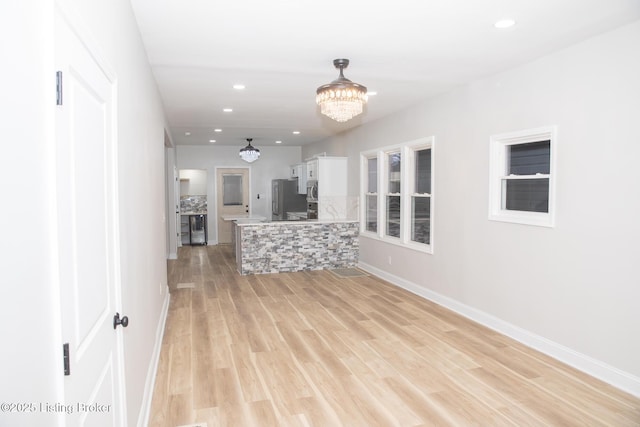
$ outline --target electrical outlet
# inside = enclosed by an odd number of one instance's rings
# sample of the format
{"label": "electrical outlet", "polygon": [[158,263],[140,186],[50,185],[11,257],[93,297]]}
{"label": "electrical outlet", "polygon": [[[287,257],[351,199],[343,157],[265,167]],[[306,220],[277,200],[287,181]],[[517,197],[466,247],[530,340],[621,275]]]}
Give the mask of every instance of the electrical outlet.
{"label": "electrical outlet", "polygon": [[388,264],[391,265],[392,265],[392,257],[390,256],[388,256]]}

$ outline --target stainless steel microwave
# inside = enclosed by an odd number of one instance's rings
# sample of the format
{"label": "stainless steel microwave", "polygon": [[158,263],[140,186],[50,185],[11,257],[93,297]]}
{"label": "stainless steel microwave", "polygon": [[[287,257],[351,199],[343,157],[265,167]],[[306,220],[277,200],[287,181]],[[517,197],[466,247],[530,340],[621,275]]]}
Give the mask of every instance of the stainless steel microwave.
{"label": "stainless steel microwave", "polygon": [[316,180],[308,180],[307,183],[307,201],[310,202],[314,202],[318,201],[318,181]]}

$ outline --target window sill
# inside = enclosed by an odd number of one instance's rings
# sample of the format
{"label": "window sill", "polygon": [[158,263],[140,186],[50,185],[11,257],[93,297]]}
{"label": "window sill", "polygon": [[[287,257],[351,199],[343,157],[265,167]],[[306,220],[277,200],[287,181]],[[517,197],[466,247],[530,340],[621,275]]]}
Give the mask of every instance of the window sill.
{"label": "window sill", "polygon": [[515,223],[517,224],[538,226],[552,228],[555,226],[554,221],[551,215],[546,213],[541,213],[521,211],[508,211],[502,210],[495,213],[490,213],[489,220],[495,221]]}
{"label": "window sill", "polygon": [[406,243],[402,242],[400,238],[388,237],[381,237],[377,234],[370,232],[364,231],[360,231],[360,237],[364,237],[369,239],[391,244],[418,252],[420,252],[432,255],[433,253],[433,246],[412,242]]}

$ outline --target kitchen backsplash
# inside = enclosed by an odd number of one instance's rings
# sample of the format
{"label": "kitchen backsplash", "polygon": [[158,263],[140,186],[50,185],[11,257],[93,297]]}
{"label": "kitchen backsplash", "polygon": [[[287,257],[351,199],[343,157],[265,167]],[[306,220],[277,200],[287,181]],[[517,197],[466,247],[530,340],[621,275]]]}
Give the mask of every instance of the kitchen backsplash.
{"label": "kitchen backsplash", "polygon": [[207,211],[207,199],[206,195],[194,195],[188,196],[181,196],[180,201],[180,212],[183,213],[187,212],[206,213]]}
{"label": "kitchen backsplash", "polygon": [[358,220],[359,206],[359,201],[358,197],[340,196],[324,196],[319,198],[318,209],[318,218],[325,220]]}

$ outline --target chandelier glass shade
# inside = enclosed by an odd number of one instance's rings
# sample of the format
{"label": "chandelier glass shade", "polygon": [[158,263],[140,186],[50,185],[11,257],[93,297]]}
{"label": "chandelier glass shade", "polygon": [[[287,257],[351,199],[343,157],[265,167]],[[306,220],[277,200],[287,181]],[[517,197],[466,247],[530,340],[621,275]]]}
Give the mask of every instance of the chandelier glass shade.
{"label": "chandelier glass shade", "polygon": [[345,122],[362,113],[363,109],[363,105],[367,103],[367,88],[350,80],[345,78],[343,74],[343,69],[348,67],[349,59],[335,59],[333,62],[335,67],[339,69],[340,73],[338,78],[330,83],[321,86],[317,89],[316,102],[321,108],[321,113],[338,122]]}
{"label": "chandelier glass shade", "polygon": [[256,148],[251,145],[252,138],[247,138],[248,145],[240,150],[239,155],[241,159],[249,163],[252,163],[260,157],[260,150]]}

